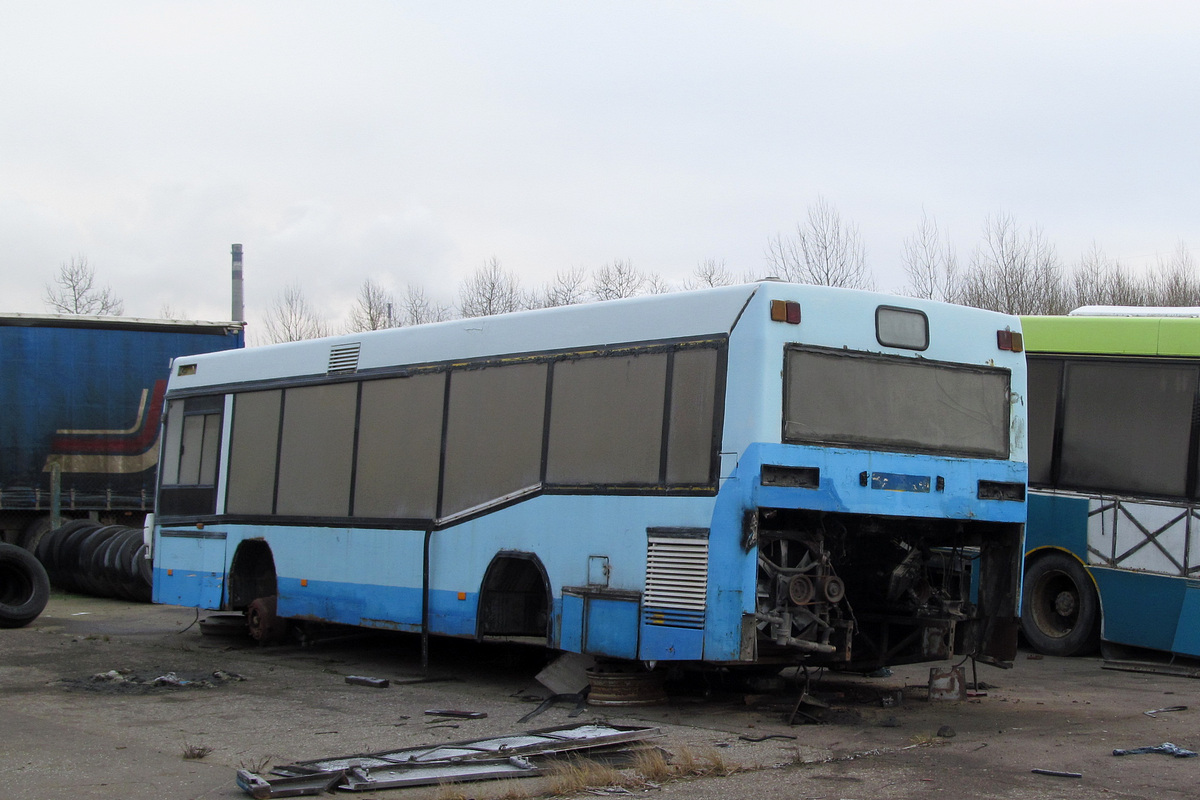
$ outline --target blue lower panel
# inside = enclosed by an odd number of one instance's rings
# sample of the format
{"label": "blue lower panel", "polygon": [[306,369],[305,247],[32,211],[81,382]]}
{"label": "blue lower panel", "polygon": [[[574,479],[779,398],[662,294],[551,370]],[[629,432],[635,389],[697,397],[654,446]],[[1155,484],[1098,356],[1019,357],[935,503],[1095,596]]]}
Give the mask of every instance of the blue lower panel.
{"label": "blue lower panel", "polygon": [[[344,624],[415,632],[421,629],[422,589],[280,578],[278,582],[279,591],[278,612],[280,616],[313,619]],[[458,592],[432,591],[430,595],[430,629],[432,633],[461,636],[475,636],[475,612],[478,596],[468,592],[460,599]]]}
{"label": "blue lower panel", "polygon": [[641,603],[636,599],[606,597],[599,593],[565,591],[563,595],[559,647],[564,650],[614,658],[633,659],[638,658],[638,619]]}
{"label": "blue lower panel", "polygon": [[704,654],[704,631],[700,629],[670,627],[642,622],[641,631],[641,640],[640,657],[644,660],[701,660]]}
{"label": "blue lower panel", "polygon": [[1180,615],[1176,631],[1173,652],[1200,657],[1200,584],[1190,580],[1185,591]]}
{"label": "blue lower panel", "polygon": [[638,602],[624,601],[593,597],[586,597],[584,653],[627,659],[636,659],[638,655],[638,619],[640,606]]}
{"label": "blue lower panel", "polygon": [[[1187,652],[1176,650],[1177,631],[1186,626],[1184,596],[1188,581],[1182,578],[1123,570],[1092,567],[1091,571],[1096,581],[1100,594],[1103,618],[1102,636],[1105,640],[1120,644],[1166,651]],[[1187,622],[1194,626],[1195,619]]]}
{"label": "blue lower panel", "polygon": [[152,598],[155,603],[174,605],[215,610],[221,608],[223,592],[223,576],[221,572],[195,570],[167,569],[155,569],[152,578]]}
{"label": "blue lower panel", "polygon": [[559,647],[565,651],[579,653],[583,651],[583,632],[584,602],[581,596],[573,594],[564,593],[561,606],[561,621]]}

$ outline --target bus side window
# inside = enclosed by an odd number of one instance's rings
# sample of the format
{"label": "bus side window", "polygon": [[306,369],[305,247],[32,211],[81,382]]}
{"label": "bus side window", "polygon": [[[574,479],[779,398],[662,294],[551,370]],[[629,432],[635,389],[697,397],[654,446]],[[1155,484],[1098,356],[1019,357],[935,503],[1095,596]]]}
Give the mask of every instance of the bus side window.
{"label": "bus side window", "polygon": [[1053,359],[1029,358],[1027,371],[1028,387],[1029,450],[1029,483],[1048,485],[1052,482],[1052,468],[1054,439],[1057,419],[1057,409],[1063,365],[1061,360]]}
{"label": "bus side window", "polygon": [[217,468],[224,403],[224,396],[213,395],[173,401],[169,404],[167,422],[160,461],[162,493],[159,512],[166,515],[212,514],[215,510],[215,490],[217,479]]}
{"label": "bus side window", "polygon": [[667,355],[663,353],[607,356],[555,362],[546,483],[564,485],[593,485],[614,484],[653,485],[659,483]]}
{"label": "bus side window", "polygon": [[363,382],[362,389],[356,475],[352,514],[361,517],[412,519],[433,519],[436,515],[436,507],[446,373],[440,372],[416,376]]}
{"label": "bus side window", "polygon": [[1190,442],[1178,432],[1190,430],[1197,385],[1196,367],[1159,364],[1104,363],[1072,363],[1067,365],[1062,444],[1060,485],[1065,487],[1182,496],[1186,494],[1187,460]]}
{"label": "bus side window", "polygon": [[718,358],[716,349],[681,350],[674,355],[673,363],[668,452],[665,477],[668,484],[707,484],[712,478],[712,466],[714,447],[714,421]]}
{"label": "bus side window", "polygon": [[288,388],[285,393],[277,497],[275,514],[297,516],[344,517],[349,513],[351,475],[357,395],[357,383],[335,384]]}
{"label": "bus side window", "polygon": [[543,363],[456,370],[451,373],[441,516],[459,513],[537,484],[540,478],[547,366]]}
{"label": "bus side window", "polygon": [[277,448],[282,395],[281,389],[240,393],[235,396],[230,448],[229,478],[225,511],[231,514],[258,514],[265,515],[273,513],[273,501],[276,476]]}

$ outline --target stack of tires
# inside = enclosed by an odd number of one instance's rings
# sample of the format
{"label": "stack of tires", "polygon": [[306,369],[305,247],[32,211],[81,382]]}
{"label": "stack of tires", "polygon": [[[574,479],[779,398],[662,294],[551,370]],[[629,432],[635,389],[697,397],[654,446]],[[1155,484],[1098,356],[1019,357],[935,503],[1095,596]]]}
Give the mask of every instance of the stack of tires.
{"label": "stack of tires", "polygon": [[48,532],[37,543],[34,553],[45,569],[51,584],[65,591],[143,602],[151,602],[151,565],[147,559],[142,529],[116,525],[105,525],[87,520],[75,520]]}
{"label": "stack of tires", "polygon": [[46,571],[33,555],[24,549],[15,545],[0,543],[0,628],[15,628],[27,625],[39,616],[48,602],[50,587]]}

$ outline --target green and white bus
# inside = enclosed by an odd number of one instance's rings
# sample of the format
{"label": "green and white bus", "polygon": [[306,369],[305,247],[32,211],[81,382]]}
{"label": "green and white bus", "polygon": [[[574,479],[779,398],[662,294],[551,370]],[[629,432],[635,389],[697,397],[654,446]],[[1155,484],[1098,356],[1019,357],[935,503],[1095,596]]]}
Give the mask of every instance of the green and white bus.
{"label": "green and white bus", "polygon": [[1200,657],[1200,309],[1087,307],[1065,316],[1023,318],[1029,387],[1029,493],[1022,626],[1030,645],[1049,655],[1080,655],[1096,650],[1101,641]]}

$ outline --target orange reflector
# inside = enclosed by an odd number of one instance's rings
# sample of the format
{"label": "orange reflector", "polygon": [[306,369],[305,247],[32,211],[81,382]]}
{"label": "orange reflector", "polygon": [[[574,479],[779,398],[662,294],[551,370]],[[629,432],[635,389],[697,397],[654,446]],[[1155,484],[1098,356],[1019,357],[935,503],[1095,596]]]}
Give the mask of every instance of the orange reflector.
{"label": "orange reflector", "polygon": [[458,592],[457,596],[459,601],[464,601],[466,598],[466,593],[464,592]]}
{"label": "orange reflector", "polygon": [[168,569],[167,572],[168,576],[172,576],[173,574],[173,569]]}
{"label": "orange reflector", "polygon": [[799,324],[801,320],[801,309],[799,303],[793,301],[771,300],[770,316],[773,321],[785,322],[791,324]]}
{"label": "orange reflector", "polygon": [[308,583],[307,579],[301,579],[299,584],[303,587],[307,587]]}

